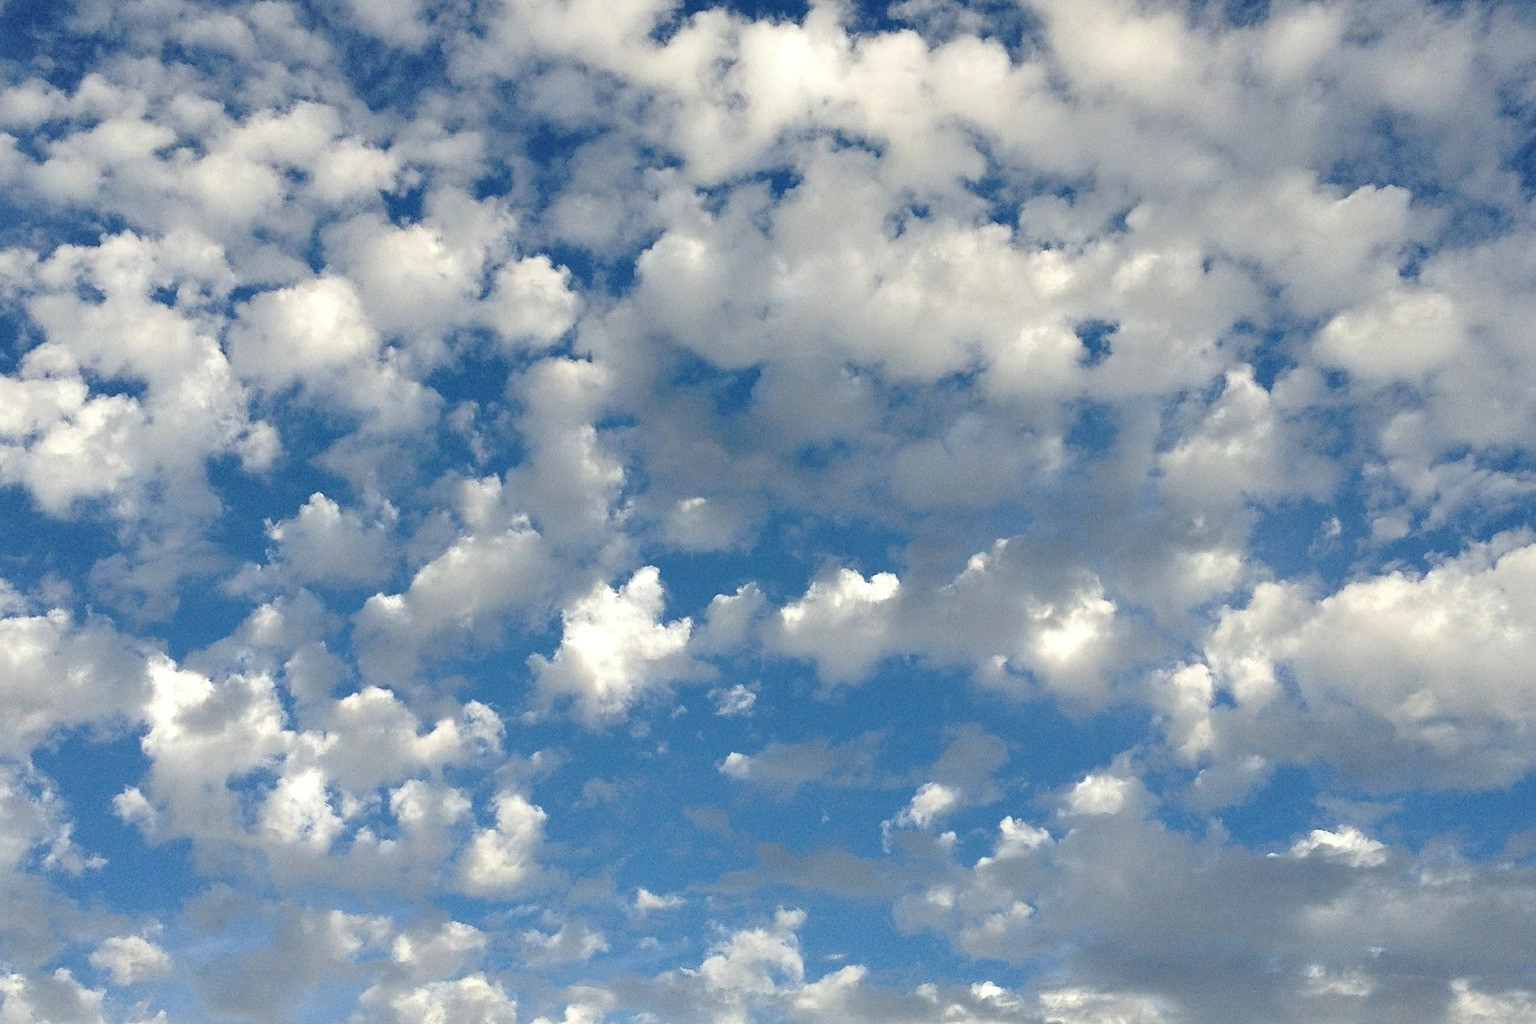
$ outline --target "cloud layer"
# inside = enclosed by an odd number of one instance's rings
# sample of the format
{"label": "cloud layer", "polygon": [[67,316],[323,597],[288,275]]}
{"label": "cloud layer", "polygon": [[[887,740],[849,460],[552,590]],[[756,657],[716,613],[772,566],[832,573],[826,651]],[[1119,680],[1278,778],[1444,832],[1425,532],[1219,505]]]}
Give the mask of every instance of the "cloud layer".
{"label": "cloud layer", "polygon": [[1003,0],[681,4],[673,0],[231,0],[0,4],[0,510],[0,1021],[60,1024],[220,1021],[1180,1024],[1533,1020],[1536,591],[1536,255],[1536,22],[1518,2]]}

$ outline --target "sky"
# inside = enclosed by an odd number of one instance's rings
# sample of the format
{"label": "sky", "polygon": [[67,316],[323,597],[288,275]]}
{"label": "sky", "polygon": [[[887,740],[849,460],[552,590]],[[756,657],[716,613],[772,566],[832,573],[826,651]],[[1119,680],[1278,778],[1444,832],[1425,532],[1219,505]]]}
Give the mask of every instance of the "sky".
{"label": "sky", "polygon": [[1536,989],[1536,8],[1511,0],[77,0],[0,0],[0,1024],[1534,1024]]}

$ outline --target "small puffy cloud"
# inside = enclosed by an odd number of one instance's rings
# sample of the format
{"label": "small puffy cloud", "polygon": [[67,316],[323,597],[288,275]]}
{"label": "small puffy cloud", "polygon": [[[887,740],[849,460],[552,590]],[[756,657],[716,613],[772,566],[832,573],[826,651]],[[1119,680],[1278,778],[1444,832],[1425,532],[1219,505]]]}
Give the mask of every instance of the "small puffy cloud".
{"label": "small puffy cloud", "polygon": [[804,969],[797,932],[805,919],[804,911],[780,909],[769,926],[738,931],[714,947],[697,969],[681,972],[701,983],[710,1003],[718,1007],[718,1020],[725,1024],[746,1024],[750,1019],[748,1006],[751,1001],[772,996],[785,986],[796,986],[803,981]]}
{"label": "small puffy cloud", "polygon": [[633,905],[636,912],[642,915],[653,911],[674,909],[683,905],[685,901],[682,896],[675,894],[658,895],[643,887],[637,887]]}
{"label": "small puffy cloud", "polygon": [[1205,645],[1209,682],[1201,668],[1184,668],[1169,678],[1170,737],[1191,755],[1207,749],[1220,762],[1258,755],[1277,762],[1327,758],[1336,770],[1378,787],[1419,783],[1500,785],[1519,777],[1533,764],[1529,746],[1514,739],[1531,726],[1531,677],[1520,668],[1536,657],[1536,634],[1527,626],[1536,612],[1536,550],[1522,534],[1505,534],[1419,574],[1400,571],[1362,577],[1317,600],[1299,583],[1260,583],[1245,607],[1225,610]]}
{"label": "small puffy cloud", "polygon": [[8,615],[0,618],[0,698],[7,709],[8,726],[0,740],[0,752],[24,759],[37,744],[59,729],[89,724],[105,724],[133,717],[149,693],[149,664],[146,651],[103,620],[91,619],[81,625],[65,610],[55,609],[43,615]]}
{"label": "small puffy cloud", "polygon": [[582,962],[589,960],[598,953],[607,952],[610,946],[602,932],[592,928],[584,922],[574,920],[563,923],[555,933],[546,933],[535,930],[524,931],[519,937],[525,951],[526,958],[530,963],[543,966]]}
{"label": "small puffy cloud", "polygon": [[366,316],[354,286],[344,278],[327,275],[278,291],[264,293],[246,302],[229,343],[230,360],[240,375],[276,390],[294,383],[306,385],[375,356],[381,341]]}
{"label": "small puffy cloud", "polygon": [[919,788],[909,803],[893,820],[897,826],[913,826],[920,829],[925,829],[959,805],[962,796],[959,792],[938,782],[927,782]]}
{"label": "small puffy cloud", "polygon": [[569,698],[574,704],[575,716],[590,728],[621,718],[638,700],[672,680],[695,671],[685,652],[693,625],[688,617],[665,624],[660,621],[665,600],[658,569],[649,565],[636,572],[618,591],[602,582],[562,613],[564,627],[560,646],[549,660],[536,654],[528,659],[538,687],[547,700]]}
{"label": "small puffy cloud", "polygon": [[290,772],[286,770],[262,805],[259,824],[265,833],[280,843],[305,847],[322,854],[329,850],[332,842],[344,829],[346,823],[334,806],[324,773],[317,768],[305,768]]}
{"label": "small puffy cloud", "polygon": [[876,662],[889,653],[889,634],[901,584],[896,574],[880,572],[867,579],[853,569],[841,568],[831,575],[812,582],[803,597],[782,607],[773,623],[772,644],[781,652],[814,660],[823,679],[829,682],[854,682],[866,675]]}
{"label": "small puffy cloud", "polygon": [[294,517],[267,526],[267,537],[274,543],[282,574],[300,584],[315,583],[334,586],[360,585],[378,582],[389,574],[394,557],[385,522],[391,518],[392,508],[383,509],[382,521],[368,523],[355,511],[342,509],[336,502],[321,492],[313,493]]}
{"label": "small puffy cloud", "polygon": [[458,865],[458,884],[462,891],[474,896],[493,897],[520,889],[539,870],[535,859],[543,841],[543,828],[548,815],[520,793],[504,791],[495,798],[496,827],[477,831]]}
{"label": "small puffy cloud", "polygon": [[473,533],[460,537],[418,571],[403,594],[374,594],[357,614],[355,641],[359,648],[359,661],[366,674],[385,681],[409,680],[423,656],[493,630],[507,617],[543,606],[547,599],[551,567],[543,539],[522,520],[504,529]]}
{"label": "small puffy cloud", "polygon": [[407,51],[419,50],[430,38],[429,28],[424,19],[422,0],[380,0],[376,2],[364,2],[360,0],[344,0],[344,8],[355,20],[358,27],[368,34]]}
{"label": "small puffy cloud", "polygon": [[238,375],[269,395],[280,395],[295,387],[311,402],[331,404],[361,416],[370,431],[387,432],[415,430],[430,422],[441,399],[407,375],[383,344],[352,282],[332,273],[260,294],[242,304],[229,331],[229,361]]}
{"label": "small puffy cloud", "polygon": [[1116,814],[1124,808],[1133,790],[1132,780],[1105,773],[1090,773],[1077,783],[1068,791],[1061,811],[1062,815],[1076,815],[1091,816]]}
{"label": "small puffy cloud", "polygon": [[315,718],[325,726],[325,736],[315,758],[338,783],[352,790],[367,789],[424,769],[432,771],[498,752],[505,726],[490,707],[475,701],[466,702],[456,715],[442,717],[428,727],[393,693],[377,687],[366,687],[314,712]]}
{"label": "small puffy cloud", "polygon": [[746,583],[730,594],[718,594],[712,598],[706,610],[703,626],[695,631],[690,641],[690,652],[700,657],[738,654],[751,643],[760,620],[767,610],[768,603],[760,588],[755,583]]}
{"label": "small puffy cloud", "polygon": [[555,266],[547,256],[513,257],[511,249],[518,222],[501,198],[475,199],[455,188],[430,189],[424,201],[425,215],[421,221],[397,227],[375,214],[361,215],[325,231],[326,249],[354,282],[371,322],[387,336],[401,337],[416,356],[431,365],[444,359],[444,336],[467,327],[489,330],[507,349],[549,345],[571,328],[580,305],[566,270]]}
{"label": "small puffy cloud", "polygon": [[733,751],[717,765],[718,772],[731,778],[785,794],[791,793],[800,786],[813,782],[834,786],[864,786],[874,781],[874,757],[882,737],[881,733],[870,733],[840,745],[822,738],[795,744],[770,743],[754,755]]}
{"label": "small puffy cloud", "polygon": [[166,976],[171,971],[171,958],[163,948],[140,935],[110,937],[105,940],[89,956],[92,965],[110,974],[116,985],[127,985],[142,981],[153,980]]}
{"label": "small puffy cloud", "polygon": [[1345,826],[1335,831],[1314,828],[1306,838],[1297,841],[1290,849],[1290,856],[1299,858],[1313,856],[1339,861],[1353,867],[1378,867],[1386,862],[1388,854],[1384,844],[1369,837],[1352,826]]}
{"label": "small puffy cloud", "polygon": [[389,990],[376,987],[364,993],[361,999],[364,1006],[372,1010],[381,1024],[418,1024],[424,1022],[474,1021],[478,1024],[517,1024],[516,1003],[499,984],[478,973],[450,981],[434,981],[405,990]]}
{"label": "small puffy cloud", "polygon": [[757,699],[757,693],[743,684],[736,684],[727,689],[718,688],[709,690],[708,695],[715,705],[715,714],[725,717],[749,716]]}
{"label": "small puffy cloud", "polygon": [[962,572],[932,596],[931,620],[923,624],[931,649],[976,664],[982,681],[1008,689],[1018,689],[1021,675],[1036,680],[1050,692],[1071,702],[1093,706],[1105,701],[1116,671],[1126,659],[1133,636],[1100,576],[1061,558],[1063,553],[1038,545],[1027,535],[996,541],[990,549],[972,555]]}
{"label": "small puffy cloud", "polygon": [[486,934],[472,926],[458,921],[449,921],[436,927],[424,926],[403,931],[395,938],[391,948],[391,961],[413,977],[443,977],[456,973],[482,953],[488,943]]}
{"label": "small puffy cloud", "polygon": [[563,267],[556,267],[548,257],[539,255],[508,262],[498,269],[483,312],[486,324],[508,346],[551,345],[573,326],[580,306],[580,299],[570,286],[570,273]]}
{"label": "small puffy cloud", "polygon": [[1368,305],[1344,312],[1330,320],[1319,334],[1314,349],[1323,364],[1347,369],[1351,374],[1372,385],[1386,385],[1398,380],[1415,384],[1437,368],[1457,358],[1466,346],[1465,329],[1454,303],[1445,295],[1430,291],[1394,290],[1385,294]]}
{"label": "small puffy cloud", "polygon": [[87,855],[73,841],[73,823],[68,819],[64,803],[52,782],[35,771],[0,762],[0,879],[11,873],[24,873],[29,866],[76,875],[105,866],[106,859],[98,855]]}

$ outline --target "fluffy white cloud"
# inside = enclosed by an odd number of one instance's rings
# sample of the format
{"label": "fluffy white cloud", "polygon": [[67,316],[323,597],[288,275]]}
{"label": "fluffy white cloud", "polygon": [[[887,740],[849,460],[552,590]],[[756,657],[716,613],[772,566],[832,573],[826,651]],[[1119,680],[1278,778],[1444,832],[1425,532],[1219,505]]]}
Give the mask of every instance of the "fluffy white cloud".
{"label": "fluffy white cloud", "polygon": [[163,977],[170,972],[172,965],[171,957],[163,948],[141,935],[113,936],[103,941],[89,956],[92,965],[109,973],[116,985],[125,985]]}
{"label": "fluffy white cloud", "polygon": [[272,395],[295,386],[312,401],[334,403],[361,416],[370,429],[380,431],[417,430],[431,422],[440,399],[408,376],[384,344],[363,306],[355,286],[343,276],[324,275],[254,297],[241,306],[229,334],[229,361],[238,374]]}
{"label": "fluffy white cloud", "polygon": [[644,887],[637,887],[634,902],[634,908],[637,913],[644,914],[652,911],[674,909],[682,905],[685,901],[680,895],[674,894],[657,895]]}
{"label": "fluffy white cloud", "polygon": [[499,983],[491,981],[481,974],[475,974],[451,981],[433,981],[405,992],[391,993],[385,996],[373,990],[363,996],[364,1004],[375,1010],[372,1019],[400,1024],[421,1021],[478,1021],[487,1024],[516,1024],[516,1001],[510,997]]}
{"label": "fluffy white cloud", "polygon": [[535,930],[524,931],[520,937],[529,962],[538,965],[548,965],[588,961],[595,955],[609,950],[609,943],[602,932],[593,929],[585,922],[573,920],[565,922],[553,933],[546,933]]}
{"label": "fluffy white cloud", "polygon": [[823,678],[829,682],[852,682],[864,676],[889,649],[888,633],[891,627],[891,614],[901,586],[898,576],[888,572],[876,573],[867,580],[855,570],[842,568],[830,577],[813,581],[802,598],[779,609],[772,636],[775,646],[786,653],[814,659]]}
{"label": "fluffy white cloud", "polygon": [[1245,607],[1225,610],[1207,642],[1205,665],[1185,668],[1170,678],[1170,738],[1190,757],[1240,758],[1255,753],[1276,760],[1326,759],[1339,771],[1375,786],[1503,784],[1524,773],[1533,762],[1526,736],[1527,678],[1520,669],[1530,658],[1532,601],[1536,591],[1536,549],[1512,533],[1473,547],[1419,575],[1401,571],[1359,579],[1318,600],[1299,584],[1261,583]]}
{"label": "fluffy white cloud", "polygon": [[1305,838],[1297,841],[1291,848],[1291,856],[1302,857],[1313,855],[1336,859],[1355,867],[1378,867],[1386,862],[1387,856],[1385,844],[1370,838],[1353,827],[1347,826],[1336,832],[1316,828]]}
{"label": "fluffy white cloud", "polygon": [[524,520],[462,536],[416,572],[406,592],[395,594],[374,594],[356,615],[356,634],[361,664],[366,674],[383,681],[410,680],[422,656],[456,646],[477,635],[491,637],[505,616],[537,609],[547,600],[551,567],[542,537]]}
{"label": "fluffy white cloud", "polygon": [[0,977],[0,1018],[9,1024],[106,1024],[102,1013],[103,991],[84,988],[67,969],[60,968],[49,975],[27,975],[12,973]]}
{"label": "fluffy white cloud", "polygon": [[562,613],[563,631],[560,646],[550,659],[534,654],[529,662],[539,688],[547,700],[570,698],[578,718],[590,728],[620,718],[649,692],[694,671],[685,653],[693,623],[687,617],[664,625],[661,621],[664,599],[659,570],[649,565],[637,571],[618,591],[603,582]]}
{"label": "fluffy white cloud", "polygon": [[458,866],[458,884],[463,891],[472,895],[489,897],[516,891],[537,873],[536,857],[543,838],[543,828],[548,814],[515,791],[497,794],[495,802],[495,827],[478,831],[466,850]]}
{"label": "fluffy white cloud", "polygon": [[0,618],[0,694],[7,709],[8,727],[0,744],[0,753],[24,759],[36,745],[61,730],[82,725],[124,723],[132,719],[149,692],[151,658],[146,650],[103,620],[91,619],[79,626],[68,611],[56,608],[44,615],[7,615]]}
{"label": "fluffy white cloud", "polygon": [[0,762],[0,807],[4,812],[4,827],[0,831],[0,878],[9,876],[16,912],[27,912],[20,897],[26,888],[18,882],[30,866],[77,875],[84,871],[103,867],[107,861],[99,855],[85,853],[73,840],[73,823],[69,820],[64,803],[52,782],[34,771],[20,770],[10,764]]}
{"label": "fluffy white cloud", "polygon": [[389,573],[393,556],[386,532],[388,522],[397,514],[387,504],[371,524],[354,510],[343,511],[338,503],[321,492],[313,493],[294,517],[268,525],[267,536],[275,544],[283,575],[301,584],[317,582],[334,586],[358,585],[378,582]]}

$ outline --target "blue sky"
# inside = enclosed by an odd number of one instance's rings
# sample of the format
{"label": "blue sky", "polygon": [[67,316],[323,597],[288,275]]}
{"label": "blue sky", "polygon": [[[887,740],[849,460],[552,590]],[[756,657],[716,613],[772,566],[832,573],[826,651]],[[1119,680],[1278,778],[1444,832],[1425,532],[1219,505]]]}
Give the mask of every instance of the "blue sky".
{"label": "blue sky", "polygon": [[12,1024],[190,1024],[203,1021],[483,1024],[1463,1024],[1536,1021],[1536,464],[1536,136],[1536,21],[1519,2],[1036,0],[681,4],[671,0],[90,0],[0,3],[0,1022]]}

